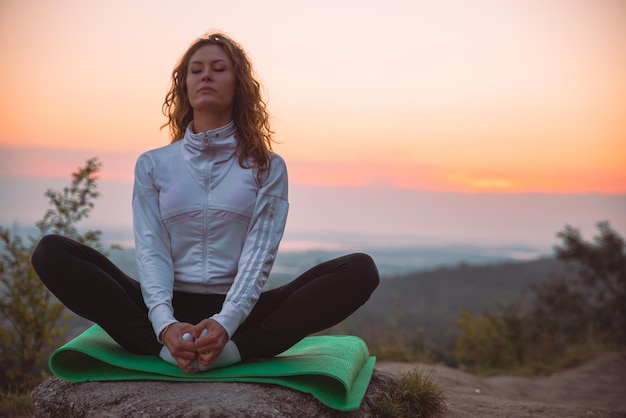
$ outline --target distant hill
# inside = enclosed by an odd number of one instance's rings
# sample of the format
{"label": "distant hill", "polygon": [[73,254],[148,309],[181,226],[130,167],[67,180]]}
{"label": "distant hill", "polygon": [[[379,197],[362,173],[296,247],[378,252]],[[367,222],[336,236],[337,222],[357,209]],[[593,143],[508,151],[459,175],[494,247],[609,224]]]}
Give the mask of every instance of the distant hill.
{"label": "distant hill", "polygon": [[528,300],[532,286],[544,282],[556,274],[567,272],[567,265],[553,258],[544,258],[533,261],[514,262],[480,265],[461,265],[454,267],[444,267],[400,276],[383,281],[367,303],[340,326],[348,332],[362,333],[377,327],[381,332],[391,327],[435,343],[445,343],[455,339],[457,332],[457,321],[462,311],[468,311],[474,314],[481,314],[488,310],[495,312],[500,304],[507,304],[518,300],[526,295]]}
{"label": "distant hill", "polygon": [[[408,246],[404,247],[382,246],[363,250],[372,256],[376,262],[383,279],[394,277],[406,274],[448,266],[455,266],[463,264],[474,265],[479,265],[536,259],[546,254],[545,250],[541,250],[531,246],[515,245],[480,246],[476,245],[458,245],[451,244],[435,246]],[[291,280],[309,268],[323,261],[354,251],[350,249],[332,250],[310,249],[294,251],[280,250],[271,274],[269,288],[278,286]],[[132,277],[137,278],[137,270],[134,247],[110,251],[110,258],[115,264]]]}

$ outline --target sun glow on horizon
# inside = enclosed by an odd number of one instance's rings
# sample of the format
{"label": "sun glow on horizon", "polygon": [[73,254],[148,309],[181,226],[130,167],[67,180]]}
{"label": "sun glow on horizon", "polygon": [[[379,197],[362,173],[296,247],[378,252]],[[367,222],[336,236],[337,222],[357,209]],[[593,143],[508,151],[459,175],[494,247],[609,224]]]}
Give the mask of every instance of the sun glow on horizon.
{"label": "sun glow on horizon", "polygon": [[[344,161],[328,162],[286,158],[290,183],[309,186],[341,188],[378,187],[432,191],[471,193],[497,192],[502,193],[626,193],[626,182],[620,169],[603,170],[587,169],[575,182],[571,179],[581,171],[559,171],[538,165],[531,173],[527,170],[487,170],[476,167],[467,169],[449,168],[443,165],[418,166],[397,156],[386,161]],[[134,164],[140,152],[95,152],[88,150],[73,150],[33,147],[8,147],[0,145],[0,177],[10,178],[15,177],[68,179],[70,174],[90,158],[96,157],[103,164],[98,177],[104,180],[132,183]]]}

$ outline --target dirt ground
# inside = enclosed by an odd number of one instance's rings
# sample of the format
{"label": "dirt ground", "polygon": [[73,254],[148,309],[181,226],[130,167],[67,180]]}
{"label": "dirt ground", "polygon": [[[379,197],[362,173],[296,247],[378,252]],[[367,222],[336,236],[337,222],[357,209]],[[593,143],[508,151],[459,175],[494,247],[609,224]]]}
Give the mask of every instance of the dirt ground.
{"label": "dirt ground", "polygon": [[418,366],[424,371],[432,372],[433,379],[442,386],[448,399],[449,417],[626,417],[626,353],[605,353],[582,365],[547,377],[523,377],[501,376],[483,378],[475,376],[441,365],[428,365],[412,363],[386,362],[377,362],[376,367],[381,370],[394,373],[408,372]]}

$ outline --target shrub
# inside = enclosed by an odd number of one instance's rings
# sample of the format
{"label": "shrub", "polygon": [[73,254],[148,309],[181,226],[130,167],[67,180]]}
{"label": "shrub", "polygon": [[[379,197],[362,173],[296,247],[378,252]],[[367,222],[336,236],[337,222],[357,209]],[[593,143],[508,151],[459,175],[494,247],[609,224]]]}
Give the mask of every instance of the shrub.
{"label": "shrub", "polygon": [[424,372],[418,368],[409,372],[402,374],[398,386],[378,399],[372,411],[374,416],[382,418],[394,418],[398,417],[415,418],[432,418],[444,416],[447,411],[446,397],[442,389],[437,383],[433,381],[431,372]]}

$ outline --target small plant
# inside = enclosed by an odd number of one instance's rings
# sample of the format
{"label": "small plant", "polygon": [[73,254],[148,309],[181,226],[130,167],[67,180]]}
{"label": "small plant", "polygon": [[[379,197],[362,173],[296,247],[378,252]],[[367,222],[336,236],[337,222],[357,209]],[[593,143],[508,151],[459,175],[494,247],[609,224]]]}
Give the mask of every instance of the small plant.
{"label": "small plant", "polygon": [[395,418],[399,417],[414,418],[430,418],[443,417],[447,411],[446,397],[442,389],[437,383],[433,381],[431,372],[424,372],[418,368],[409,372],[402,374],[398,385],[389,392],[383,395],[378,399],[372,411],[375,417],[384,418]]}
{"label": "small plant", "polygon": [[99,194],[97,190],[97,174],[101,165],[95,158],[87,161],[85,166],[72,173],[72,183],[61,191],[47,190],[46,195],[50,200],[51,207],[37,224],[38,236],[25,239],[0,225],[0,390],[17,394],[26,393],[41,380],[41,375],[34,369],[44,354],[45,348],[58,341],[65,334],[65,326],[57,324],[64,311],[63,305],[50,293],[39,279],[30,262],[30,258],[39,238],[50,233],[61,234],[101,250],[100,239],[100,231],[90,231],[80,234],[76,224],[88,217]]}

